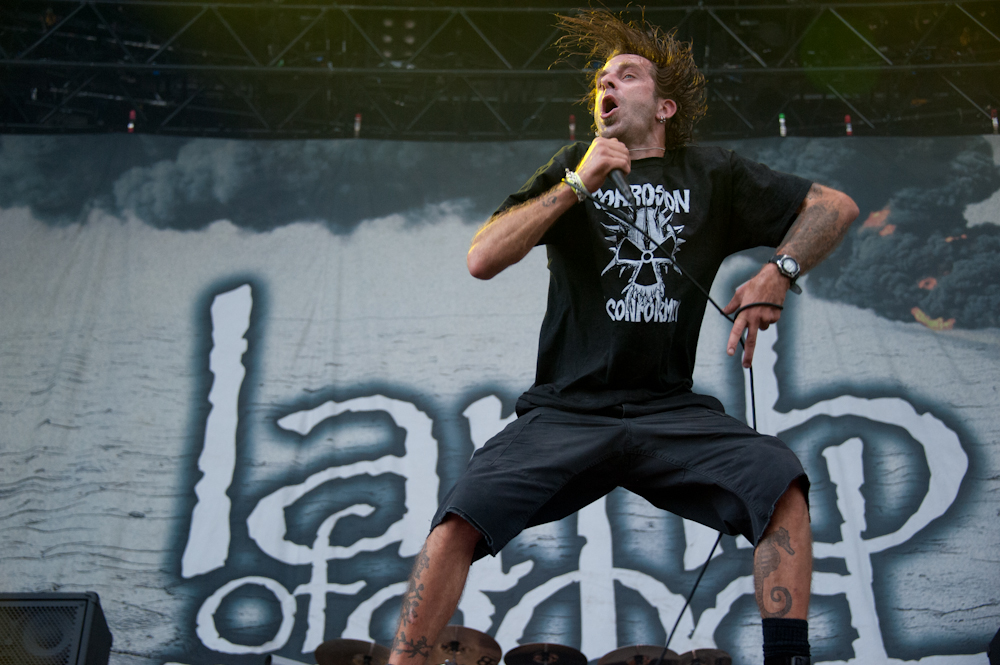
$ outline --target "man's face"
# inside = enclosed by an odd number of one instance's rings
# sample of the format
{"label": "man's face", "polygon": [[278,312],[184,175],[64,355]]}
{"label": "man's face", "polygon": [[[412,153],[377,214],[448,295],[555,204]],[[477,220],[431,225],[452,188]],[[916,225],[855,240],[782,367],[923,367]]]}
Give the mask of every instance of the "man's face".
{"label": "man's face", "polygon": [[646,141],[657,125],[657,113],[661,102],[656,95],[653,63],[641,56],[629,54],[620,54],[608,60],[597,77],[594,115],[599,136],[607,138],[615,138],[627,144]]}

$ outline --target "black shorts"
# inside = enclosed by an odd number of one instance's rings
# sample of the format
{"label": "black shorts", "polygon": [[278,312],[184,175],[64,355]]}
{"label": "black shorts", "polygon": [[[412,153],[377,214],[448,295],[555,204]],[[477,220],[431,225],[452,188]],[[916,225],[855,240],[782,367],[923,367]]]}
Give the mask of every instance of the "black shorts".
{"label": "black shorts", "polygon": [[655,506],[731,535],[741,534],[756,545],[770,519],[775,503],[795,479],[801,479],[803,492],[808,496],[808,480],[796,455],[778,438],[763,435],[722,412],[699,405],[642,416],[625,418],[567,412],[547,407],[536,408],[518,418],[476,452],[463,475],[443,500],[433,520],[432,530],[451,512],[465,519],[484,535],[476,549],[475,558],[497,553],[526,527],[562,519],[621,486],[647,499]]}

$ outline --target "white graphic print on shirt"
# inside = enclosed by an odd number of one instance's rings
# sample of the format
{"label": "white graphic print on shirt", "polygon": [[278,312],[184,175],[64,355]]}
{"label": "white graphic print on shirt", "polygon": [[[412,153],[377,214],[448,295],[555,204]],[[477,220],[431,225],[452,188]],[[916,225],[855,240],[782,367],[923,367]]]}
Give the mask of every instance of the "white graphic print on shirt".
{"label": "white graphic print on shirt", "polygon": [[[605,237],[611,244],[612,259],[602,272],[602,276],[616,266],[620,277],[629,276],[622,290],[622,299],[609,298],[605,309],[613,321],[669,323],[677,321],[680,301],[668,297],[665,292],[664,277],[671,267],[680,274],[675,262],[676,254],[685,240],[678,235],[684,230],[684,225],[673,225],[675,214],[690,212],[690,189],[667,191],[660,185],[647,184],[630,186],[637,202],[634,224],[649,237],[609,216],[601,223],[610,235]],[[614,188],[607,190],[599,189],[595,195],[602,202],[598,208],[615,208],[625,212],[627,204],[619,192]],[[656,244],[662,247],[656,251]]]}

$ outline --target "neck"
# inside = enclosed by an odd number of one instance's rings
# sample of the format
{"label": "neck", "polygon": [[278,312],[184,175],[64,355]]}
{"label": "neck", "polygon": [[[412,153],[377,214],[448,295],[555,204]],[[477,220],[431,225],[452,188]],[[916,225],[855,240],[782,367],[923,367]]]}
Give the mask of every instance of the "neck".
{"label": "neck", "polygon": [[648,146],[648,147],[629,148],[630,158],[633,159],[640,159],[650,157],[662,156],[665,152],[665,148],[663,147]]}
{"label": "neck", "polygon": [[629,150],[631,159],[640,159],[646,157],[657,157],[662,156],[665,152],[665,148],[666,138],[663,124],[653,123],[651,127],[644,128],[640,135],[634,136],[623,137],[622,141]]}
{"label": "neck", "polygon": [[607,138],[614,138],[623,143],[630,153],[630,157],[634,159],[650,156],[661,156],[665,151],[666,136],[664,126],[655,122],[649,127],[634,128],[611,126],[598,129],[598,135]]}

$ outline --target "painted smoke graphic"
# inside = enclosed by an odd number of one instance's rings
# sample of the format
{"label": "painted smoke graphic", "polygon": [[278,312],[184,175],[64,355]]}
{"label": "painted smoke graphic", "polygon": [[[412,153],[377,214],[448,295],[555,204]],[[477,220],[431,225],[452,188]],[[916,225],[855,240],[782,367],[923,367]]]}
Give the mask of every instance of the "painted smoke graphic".
{"label": "painted smoke graphic", "polygon": [[[311,140],[273,141],[194,139],[121,134],[93,136],[0,136],[0,207],[28,206],[36,217],[50,224],[83,223],[94,208],[122,216],[129,213],[157,229],[199,230],[222,218],[242,228],[263,233],[298,221],[317,221],[336,233],[350,233],[363,221],[449,201],[464,200],[483,221],[509,192],[515,190],[560,147],[558,142],[522,142],[471,146],[457,143]],[[520,171],[511,171],[510,164],[519,164]]]}
{"label": "painted smoke graphic", "polygon": [[[336,233],[350,233],[363,220],[400,212],[398,201],[410,202],[412,211],[449,200],[466,202],[470,219],[483,219],[559,147],[555,142],[524,142],[496,144],[415,144],[369,141],[233,141],[124,136],[0,136],[0,207],[27,206],[36,217],[50,224],[84,223],[94,209],[120,216],[131,214],[154,227],[193,230],[220,219],[259,233],[298,221],[316,221]],[[840,248],[809,275],[808,287],[814,295],[873,310],[888,319],[923,322],[932,327],[979,328],[1000,326],[1000,215],[972,227],[963,216],[966,208],[991,198],[1000,188],[1000,173],[989,141],[981,137],[952,137],[946,141],[914,138],[745,140],[727,144],[743,156],[845,191],[858,202],[862,214]],[[664,269],[646,261],[631,281],[627,298],[645,302]],[[616,252],[616,261],[642,261],[642,241],[634,243],[638,258]],[[371,197],[371,182],[379,182],[384,195]],[[509,164],[522,164],[523,172],[511,174]]]}
{"label": "painted smoke graphic", "polygon": [[740,142],[733,147],[741,155],[848,192],[862,209],[858,220],[835,254],[809,274],[808,287],[813,295],[870,309],[887,318],[902,321],[918,321],[934,329],[1000,327],[1000,214],[973,226],[965,218],[965,208],[991,198],[1000,188],[1000,173],[989,142],[979,137],[954,137],[946,141],[931,139],[871,139],[863,141],[819,141],[802,139],[762,142]]}

